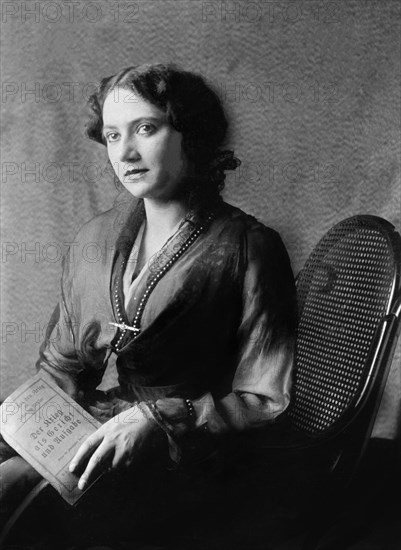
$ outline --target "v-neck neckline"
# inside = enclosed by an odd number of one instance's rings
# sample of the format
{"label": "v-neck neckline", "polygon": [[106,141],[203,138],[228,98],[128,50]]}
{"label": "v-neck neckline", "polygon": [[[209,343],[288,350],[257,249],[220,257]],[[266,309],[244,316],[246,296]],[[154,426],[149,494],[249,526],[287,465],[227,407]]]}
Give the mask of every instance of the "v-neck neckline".
{"label": "v-neck neckline", "polygon": [[125,269],[130,253],[146,214],[143,202],[141,199],[137,204],[119,236],[117,242],[117,257],[112,278],[112,293],[113,309],[118,322],[121,327],[112,343],[117,352],[132,340],[137,338],[141,331],[140,324],[144,308],[151,293],[158,282],[172,266],[186,251],[199,236],[202,232],[206,230],[214,217],[215,213],[222,201],[214,204],[210,209],[208,215],[199,211],[189,211],[184,219],[180,223],[179,227],[160,250],[156,258],[152,257],[144,267],[145,271],[142,278],[146,276],[146,271],[150,271],[143,290],[138,298],[134,315],[132,320],[128,319],[127,312],[124,302],[123,279]]}

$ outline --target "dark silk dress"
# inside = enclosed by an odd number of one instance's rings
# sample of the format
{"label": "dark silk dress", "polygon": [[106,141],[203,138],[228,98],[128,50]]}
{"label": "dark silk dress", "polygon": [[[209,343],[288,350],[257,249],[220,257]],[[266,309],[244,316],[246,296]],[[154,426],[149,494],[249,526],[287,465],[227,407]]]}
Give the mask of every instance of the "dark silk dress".
{"label": "dark silk dress", "polygon": [[[171,419],[182,406],[179,398],[202,399],[205,404],[204,422],[214,442],[195,429],[190,438],[192,449],[198,447],[213,455],[214,446],[219,447],[219,438],[276,423],[289,404],[296,315],[294,280],[287,253],[278,233],[258,222],[255,218],[220,200],[209,207],[189,212],[178,230],[150,263],[137,289],[138,299],[124,307],[123,278],[129,255],[145,215],[143,200],[124,201],[88,222],[78,233],[64,261],[62,283],[62,299],[54,311],[36,366],[49,372],[64,390],[91,410],[96,411],[97,388],[111,357],[115,353],[119,387],[106,394],[104,402],[110,401],[110,411],[100,420],[106,420],[118,412],[121,404],[153,399]],[[218,530],[234,513],[227,505],[227,491],[233,484],[211,482],[210,470],[204,475],[191,469],[191,456],[199,457],[199,453],[189,453],[189,469],[172,472],[166,464],[167,442],[165,448],[157,444],[155,454],[145,465],[143,474],[124,485],[129,493],[141,494],[140,514],[134,497],[132,507],[125,507],[127,495],[123,498],[125,510],[136,510],[138,526],[153,525],[181,535],[190,548],[196,548],[196,538],[202,539],[202,517]],[[168,511],[179,509],[186,516],[176,527]],[[214,511],[222,505],[226,511],[220,518]],[[116,327],[112,323],[131,326],[135,331]],[[243,497],[233,492],[231,504]]]}
{"label": "dark silk dress", "polygon": [[[288,256],[279,235],[239,209],[220,201],[206,212],[190,212],[180,228],[150,265],[138,288],[139,300],[129,302],[126,312],[124,305],[122,278],[128,257],[145,214],[142,200],[114,208],[93,219],[80,230],[65,260],[62,284],[63,299],[54,312],[46,340],[42,346],[38,366],[50,372],[70,395],[75,396],[79,390],[91,391],[100,383],[111,354],[115,354],[120,386],[132,400],[184,397],[194,399],[209,391],[215,400],[223,400],[231,395],[235,398],[244,393],[262,396],[269,404],[272,420],[287,407],[289,399],[295,324],[295,294],[293,277]],[[136,332],[116,328],[110,322],[124,323],[140,330]]]}

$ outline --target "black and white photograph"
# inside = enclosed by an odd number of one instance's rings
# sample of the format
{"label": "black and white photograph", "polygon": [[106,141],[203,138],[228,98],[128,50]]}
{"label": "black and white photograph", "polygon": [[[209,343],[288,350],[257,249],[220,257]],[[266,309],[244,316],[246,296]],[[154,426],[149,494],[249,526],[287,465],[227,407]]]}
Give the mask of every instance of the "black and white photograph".
{"label": "black and white photograph", "polygon": [[401,0],[1,0],[1,352],[0,375],[0,550],[397,550],[401,541]]}

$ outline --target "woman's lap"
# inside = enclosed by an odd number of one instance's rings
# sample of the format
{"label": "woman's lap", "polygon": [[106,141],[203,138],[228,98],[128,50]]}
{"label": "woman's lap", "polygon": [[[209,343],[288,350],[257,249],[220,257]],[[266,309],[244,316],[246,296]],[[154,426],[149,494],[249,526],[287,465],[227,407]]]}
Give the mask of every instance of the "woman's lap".
{"label": "woman's lap", "polygon": [[[257,461],[243,462],[215,476],[202,471],[168,470],[163,461],[153,462],[149,460],[128,472],[105,474],[87,491],[75,507],[69,507],[51,488],[42,500],[40,507],[44,533],[47,528],[46,517],[51,518],[59,528],[57,533],[62,534],[64,524],[69,546],[73,547],[74,539],[81,542],[85,533],[88,546],[95,544],[113,544],[116,540],[127,541],[142,541],[168,547],[196,550],[216,550],[252,547],[251,541],[260,540],[265,546],[273,536],[273,530],[278,531],[293,513],[291,506],[286,511],[286,504],[291,504],[296,489],[288,491],[298,477],[296,470],[280,472],[274,461],[267,463],[260,457]],[[20,457],[13,457],[0,466],[3,470],[4,490],[2,494],[10,510],[43,478]]]}
{"label": "woman's lap", "polygon": [[0,525],[4,524],[21,502],[35,486],[38,483],[42,480],[42,476],[20,456],[13,456],[0,464]]}

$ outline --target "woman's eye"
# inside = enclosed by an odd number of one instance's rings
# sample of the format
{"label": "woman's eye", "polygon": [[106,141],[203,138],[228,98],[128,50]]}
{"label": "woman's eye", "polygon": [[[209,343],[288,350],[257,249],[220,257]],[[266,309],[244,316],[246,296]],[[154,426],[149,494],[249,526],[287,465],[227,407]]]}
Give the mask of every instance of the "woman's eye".
{"label": "woman's eye", "polygon": [[117,140],[118,138],[118,134],[115,132],[110,132],[105,135],[106,142],[112,142]]}
{"label": "woman's eye", "polygon": [[145,124],[141,124],[137,129],[137,133],[141,135],[144,135],[152,133],[155,129],[155,127],[151,124],[147,123]]}

